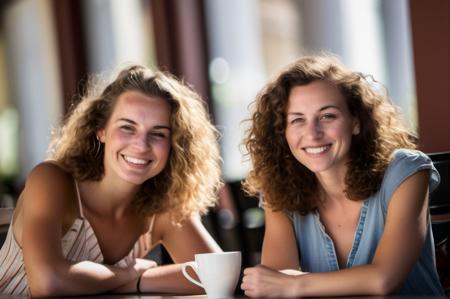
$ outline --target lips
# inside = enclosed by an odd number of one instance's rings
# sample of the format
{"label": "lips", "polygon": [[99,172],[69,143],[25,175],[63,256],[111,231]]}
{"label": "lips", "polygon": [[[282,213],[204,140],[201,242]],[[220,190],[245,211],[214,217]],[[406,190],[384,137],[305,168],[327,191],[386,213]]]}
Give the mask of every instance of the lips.
{"label": "lips", "polygon": [[331,148],[331,144],[326,145],[314,147],[304,147],[303,149],[306,153],[311,154],[320,154],[326,151],[330,148]]}
{"label": "lips", "polygon": [[130,156],[122,155],[122,156],[126,162],[127,162],[134,165],[147,165],[152,161],[150,160],[146,160]]}

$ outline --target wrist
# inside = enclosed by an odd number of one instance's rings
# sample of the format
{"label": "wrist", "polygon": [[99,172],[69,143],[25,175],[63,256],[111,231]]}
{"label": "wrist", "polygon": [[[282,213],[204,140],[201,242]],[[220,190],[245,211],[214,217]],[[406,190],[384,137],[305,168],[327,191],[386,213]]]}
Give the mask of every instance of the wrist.
{"label": "wrist", "polygon": [[290,287],[285,289],[291,294],[286,294],[290,297],[295,297],[302,296],[304,289],[303,285],[304,283],[303,275],[296,275],[294,276],[290,276],[291,284],[290,282]]}

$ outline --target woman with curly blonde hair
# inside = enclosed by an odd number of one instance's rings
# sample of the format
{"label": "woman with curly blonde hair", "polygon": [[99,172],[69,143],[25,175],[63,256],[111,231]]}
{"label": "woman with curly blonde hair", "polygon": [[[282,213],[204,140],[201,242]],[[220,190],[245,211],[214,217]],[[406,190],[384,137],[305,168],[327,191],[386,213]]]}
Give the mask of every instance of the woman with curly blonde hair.
{"label": "woman with curly blonde hair", "polygon": [[16,209],[13,222],[4,245],[0,252],[0,293],[17,294],[29,292],[34,296],[93,294],[107,291],[124,292],[142,292],[198,293],[202,291],[188,282],[183,276],[179,264],[158,267],[154,262],[143,258],[156,244],[161,243],[168,251],[176,264],[191,260],[197,252],[220,252],[220,248],[204,228],[199,217],[216,203],[216,193],[221,185],[220,172],[220,160],[217,140],[218,134],[211,122],[200,97],[186,85],[170,75],[158,71],[154,72],[143,66],[135,65],[123,69],[104,89],[94,84],[90,93],[75,106],[51,143],[49,160],[38,165],[30,173]]}
{"label": "woman with curly blonde hair", "polygon": [[252,160],[252,168],[244,183],[245,190],[253,195],[262,194],[266,217],[266,228],[262,252],[262,265],[245,269],[242,287],[248,296],[261,297],[333,296],[338,295],[381,295],[393,293],[408,294],[444,294],[436,272],[433,241],[428,213],[428,192],[433,190],[439,182],[439,175],[428,157],[416,149],[416,136],[404,127],[395,108],[369,77],[348,69],[330,54],[305,57],[295,62],[264,87],[256,99],[250,127],[244,142]]}

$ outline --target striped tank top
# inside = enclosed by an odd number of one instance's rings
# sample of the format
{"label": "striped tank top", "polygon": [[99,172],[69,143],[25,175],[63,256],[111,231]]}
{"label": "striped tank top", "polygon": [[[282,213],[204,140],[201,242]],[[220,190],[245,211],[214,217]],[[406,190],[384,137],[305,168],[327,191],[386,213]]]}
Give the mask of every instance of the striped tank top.
{"label": "striped tank top", "polygon": [[[77,182],[76,187],[80,213],[80,217],[76,219],[70,228],[62,238],[62,250],[64,258],[72,262],[90,261],[100,263],[104,261],[97,239],[89,222],[84,216]],[[28,286],[23,257],[22,249],[16,240],[13,231],[13,225],[10,225],[5,241],[0,251],[0,294],[9,294],[16,295],[28,293]],[[142,258],[149,252],[152,247],[151,233],[155,219],[154,215],[150,221],[148,231],[139,237],[129,254],[115,264],[115,266],[122,267],[127,267],[136,258]]]}

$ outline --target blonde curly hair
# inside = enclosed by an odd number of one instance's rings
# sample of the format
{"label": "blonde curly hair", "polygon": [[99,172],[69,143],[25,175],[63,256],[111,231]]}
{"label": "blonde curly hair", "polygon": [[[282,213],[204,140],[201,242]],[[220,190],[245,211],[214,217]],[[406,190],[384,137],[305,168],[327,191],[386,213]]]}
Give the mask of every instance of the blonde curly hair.
{"label": "blonde curly hair", "polygon": [[387,95],[376,90],[370,77],[350,70],[343,66],[338,59],[330,55],[324,54],[315,56],[309,56],[299,59],[282,72],[262,89],[253,103],[254,109],[244,143],[252,162],[252,167],[243,184],[246,192],[254,196],[260,194],[264,195],[264,202],[274,210],[297,211],[304,215],[316,209],[319,201],[319,184],[314,174],[295,159],[290,150],[285,136],[287,103],[291,89],[296,86],[306,85],[317,80],[323,80],[336,85],[345,97],[350,113],[359,119],[360,133],[352,137],[344,191],[350,200],[363,200],[378,191],[393,150],[400,148],[416,148],[417,137],[401,123],[397,109],[390,101]]}
{"label": "blonde curly hair", "polygon": [[217,200],[217,191],[222,185],[220,170],[221,163],[218,144],[218,132],[212,124],[200,96],[188,86],[171,75],[160,71],[152,71],[144,66],[132,65],[122,70],[110,83],[92,80],[87,94],[75,105],[62,126],[54,135],[49,148],[49,158],[55,160],[79,181],[100,180],[104,173],[104,145],[96,140],[96,133],[105,127],[113,111],[118,97],[126,91],[137,91],[149,96],[161,98],[171,105],[171,149],[168,162],[161,173],[143,183],[134,201],[137,211],[150,215],[169,211],[174,222],[179,223],[196,213],[205,214],[210,206],[214,206]]}

